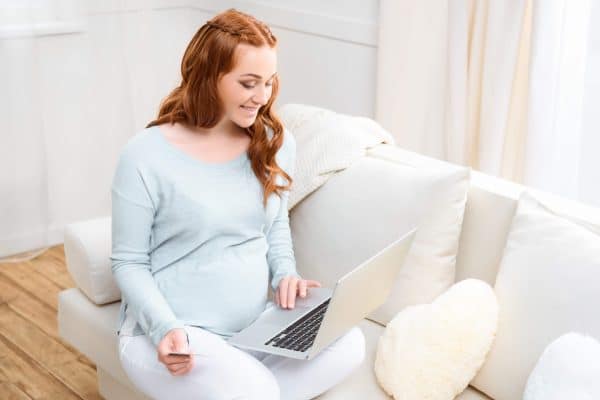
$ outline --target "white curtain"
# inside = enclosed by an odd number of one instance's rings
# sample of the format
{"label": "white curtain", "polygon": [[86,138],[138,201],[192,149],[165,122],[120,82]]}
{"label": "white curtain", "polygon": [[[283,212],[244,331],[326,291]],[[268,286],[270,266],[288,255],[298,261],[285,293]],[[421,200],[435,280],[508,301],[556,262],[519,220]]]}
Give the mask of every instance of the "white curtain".
{"label": "white curtain", "polygon": [[179,63],[185,46],[203,19],[213,15],[177,6],[176,1],[156,7],[138,2],[100,2],[73,0],[0,0],[0,263],[32,258],[50,246],[62,243],[65,224],[81,220],[110,215],[110,186],[118,154],[127,140],[155,116],[160,99],[176,84],[179,77]]}
{"label": "white curtain", "polygon": [[600,0],[546,0],[535,3],[532,43],[530,89],[530,109],[526,153],[525,183],[539,188],[600,206],[600,117],[599,113],[600,95]]}
{"label": "white curtain", "polygon": [[598,91],[599,11],[598,0],[498,0],[423,0],[381,0],[379,31],[376,119],[395,136],[398,145],[430,156],[473,167],[480,171],[600,206],[600,192],[597,188],[600,158],[593,155],[593,149],[598,147],[598,113],[593,110]]}

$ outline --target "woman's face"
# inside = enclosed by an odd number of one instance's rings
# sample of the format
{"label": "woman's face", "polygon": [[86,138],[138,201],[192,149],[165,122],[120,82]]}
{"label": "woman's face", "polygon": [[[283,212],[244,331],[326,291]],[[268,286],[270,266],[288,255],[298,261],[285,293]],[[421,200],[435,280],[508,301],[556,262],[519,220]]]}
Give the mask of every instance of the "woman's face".
{"label": "woman's face", "polygon": [[236,49],[237,64],[232,71],[222,77],[218,83],[219,94],[224,106],[225,118],[229,119],[242,128],[250,127],[254,122],[259,109],[267,103],[271,96],[273,79],[276,72],[276,51],[268,46],[256,47],[245,44],[239,44]]}

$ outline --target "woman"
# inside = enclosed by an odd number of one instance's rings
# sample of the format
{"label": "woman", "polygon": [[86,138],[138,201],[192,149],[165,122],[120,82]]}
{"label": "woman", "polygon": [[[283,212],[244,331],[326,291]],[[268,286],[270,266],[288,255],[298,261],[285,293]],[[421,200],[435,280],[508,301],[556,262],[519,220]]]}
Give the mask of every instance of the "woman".
{"label": "woman", "polygon": [[[297,296],[306,297],[310,288],[320,286],[320,282],[304,279],[296,272],[287,206],[295,159],[296,146],[293,136],[284,128],[272,109],[278,90],[276,63],[276,39],[265,24],[246,14],[230,9],[214,17],[199,29],[185,51],[181,65],[182,81],[163,101],[157,118],[128,142],[121,153],[112,185],[112,271],[122,296],[119,324],[119,352],[122,365],[131,382],[148,397],[160,399],[311,399],[340,382],[359,366],[364,359],[365,341],[360,328],[354,327],[309,362],[237,348],[228,344],[227,338],[246,327],[274,303],[268,301],[269,282],[274,292],[275,306],[291,309]],[[171,352],[186,353],[175,357]]]}

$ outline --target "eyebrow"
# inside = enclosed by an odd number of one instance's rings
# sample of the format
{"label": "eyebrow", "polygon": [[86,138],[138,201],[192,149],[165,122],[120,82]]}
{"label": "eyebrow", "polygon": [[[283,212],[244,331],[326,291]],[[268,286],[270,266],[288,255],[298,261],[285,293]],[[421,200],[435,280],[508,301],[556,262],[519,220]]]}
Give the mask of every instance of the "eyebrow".
{"label": "eyebrow", "polygon": [[[243,76],[247,76],[247,75],[255,77],[259,79],[261,79],[263,78],[259,75],[251,73],[247,73],[245,74],[240,75]],[[275,76],[277,73],[276,71],[271,77]]]}

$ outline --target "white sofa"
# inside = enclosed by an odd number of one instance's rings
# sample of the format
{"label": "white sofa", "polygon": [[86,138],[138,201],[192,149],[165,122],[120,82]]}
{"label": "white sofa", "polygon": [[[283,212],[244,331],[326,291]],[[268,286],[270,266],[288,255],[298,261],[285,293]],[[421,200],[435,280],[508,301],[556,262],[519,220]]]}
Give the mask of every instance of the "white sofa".
{"label": "white sofa", "polygon": [[[106,217],[75,223],[67,227],[65,234],[65,249],[68,268],[78,286],[61,292],[59,296],[58,320],[60,336],[97,364],[99,391],[107,399],[141,399],[146,398],[133,388],[120,366],[117,353],[116,337],[113,331],[120,302],[103,303],[116,296],[114,282],[110,282],[105,272],[110,270],[111,233],[110,218]],[[468,278],[479,278],[493,286],[512,218],[515,212],[519,195],[525,188],[507,181],[472,171],[459,245],[457,259],[456,282]],[[361,368],[341,384],[318,397],[324,400],[345,399],[385,399],[389,398],[378,385],[373,370],[377,341],[384,329],[382,325],[365,318],[360,325],[367,339],[367,357]],[[418,159],[420,165],[451,166],[444,162],[401,150],[389,144],[381,144],[368,150],[364,160],[378,159],[374,180],[401,164],[412,163]],[[307,210],[318,206],[323,199],[314,195],[322,189],[318,189],[290,211],[292,236],[299,225],[298,215],[307,215]],[[491,398],[470,385],[457,399],[463,400]],[[361,164],[355,164],[337,174],[350,174]],[[372,221],[368,215],[364,215],[365,224],[381,224],[387,221]],[[318,256],[320,243],[310,243],[311,251]],[[341,196],[345,193],[328,191],[330,196]],[[305,278],[320,280],[319,275]],[[395,204],[389,204],[390,214]],[[302,269],[299,264],[298,269],[302,275]],[[324,185],[329,185],[335,177]]]}

